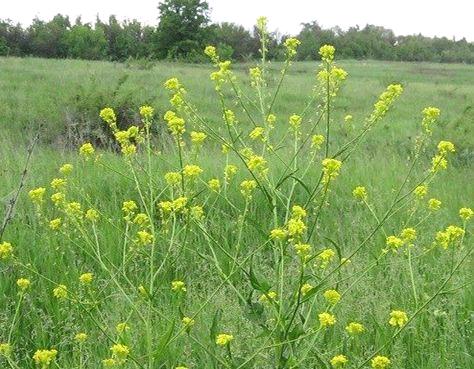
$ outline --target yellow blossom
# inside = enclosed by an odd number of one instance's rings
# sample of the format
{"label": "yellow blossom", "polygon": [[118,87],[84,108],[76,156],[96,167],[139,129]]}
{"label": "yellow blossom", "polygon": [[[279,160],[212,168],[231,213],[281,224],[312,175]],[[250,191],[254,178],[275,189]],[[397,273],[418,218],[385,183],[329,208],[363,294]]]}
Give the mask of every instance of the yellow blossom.
{"label": "yellow blossom", "polygon": [[298,205],[294,205],[292,208],[292,218],[295,219],[302,219],[306,217],[307,215],[307,214],[306,210],[302,207]]}
{"label": "yellow blossom", "polygon": [[213,46],[209,45],[208,47],[207,45],[204,51],[204,54],[208,56],[212,61],[216,60],[217,56],[216,48]]}
{"label": "yellow blossom", "polygon": [[375,356],[371,361],[371,367],[374,369],[384,369],[388,367],[391,363],[390,359],[384,356]]}
{"label": "yellow blossom", "polygon": [[120,362],[118,363],[124,363],[127,359],[130,353],[130,351],[128,347],[122,344],[115,344],[109,349],[112,353],[113,358],[114,358]]}
{"label": "yellow blossom", "polygon": [[12,348],[10,344],[8,343],[0,343],[0,356],[8,357],[10,356],[12,352]]}
{"label": "yellow blossom", "polygon": [[448,141],[440,141],[438,144],[438,150],[441,155],[444,155],[448,153],[454,153],[455,151],[455,149],[454,144]]}
{"label": "yellow blossom", "polygon": [[288,233],[290,237],[296,238],[300,237],[303,235],[307,228],[303,220],[299,219],[292,218],[288,221],[287,225]]}
{"label": "yellow blossom", "polygon": [[91,284],[94,278],[94,277],[93,273],[88,272],[80,275],[79,280],[82,284],[87,285],[87,284]]}
{"label": "yellow blossom", "polygon": [[23,278],[19,278],[16,283],[18,287],[21,291],[25,291],[30,287],[31,283],[29,279]]}
{"label": "yellow blossom", "polygon": [[4,241],[1,243],[0,244],[0,259],[3,260],[9,259],[12,256],[13,252],[13,248],[11,244],[11,243]]}
{"label": "yellow blossom", "polygon": [[42,350],[38,350],[34,353],[33,359],[37,365],[41,366],[41,369],[45,369],[49,367],[56,357],[58,352],[54,349],[48,350],[44,349]]}
{"label": "yellow blossom", "polygon": [[240,190],[242,194],[245,198],[250,199],[252,195],[253,192],[257,186],[257,182],[253,180],[245,180],[241,182],[240,186]]}
{"label": "yellow blossom", "polygon": [[55,218],[49,222],[49,225],[50,229],[54,230],[58,230],[60,228],[62,221],[60,218]]}
{"label": "yellow blossom", "polygon": [[328,290],[323,293],[324,298],[330,303],[333,304],[335,304],[339,302],[341,298],[341,295],[336,290],[332,289],[333,290]]}
{"label": "yellow blossom", "polygon": [[80,155],[86,157],[84,158],[88,158],[95,154],[95,150],[91,143],[84,143],[79,149],[79,151]]}
{"label": "yellow blossom", "polygon": [[339,174],[340,169],[342,165],[342,162],[338,160],[329,158],[325,158],[322,162],[324,176],[323,177],[323,182],[326,183],[336,178]]}
{"label": "yellow blossom", "polygon": [[68,163],[65,163],[59,168],[59,172],[64,175],[70,175],[68,174],[72,173],[73,167],[73,165]]}
{"label": "yellow blossom", "polygon": [[439,109],[435,107],[428,107],[424,109],[423,109],[422,113],[423,115],[422,126],[427,133],[431,133],[431,128],[432,124],[436,121],[440,114],[440,109]]}
{"label": "yellow blossom", "polygon": [[66,286],[62,284],[60,284],[60,285],[53,289],[53,295],[58,299],[66,299],[68,296],[68,291]]}
{"label": "yellow blossom", "polygon": [[298,115],[294,114],[292,115],[291,115],[289,119],[289,123],[293,130],[297,131],[300,127],[302,122],[302,117]]}
{"label": "yellow blossom", "polygon": [[327,327],[332,326],[336,323],[336,319],[335,316],[329,313],[325,312],[318,314],[318,316],[321,327]]}
{"label": "yellow blossom", "polygon": [[306,259],[310,254],[312,250],[312,249],[311,245],[303,243],[296,243],[294,246],[295,249],[297,254],[298,255],[304,259]]}
{"label": "yellow blossom", "polygon": [[333,357],[330,361],[331,366],[335,368],[339,368],[344,366],[348,361],[347,357],[344,355],[340,354]]}
{"label": "yellow blossom", "polygon": [[393,235],[386,237],[386,245],[390,247],[393,251],[395,251],[402,246],[403,246],[404,243],[402,239]]}
{"label": "yellow blossom", "polygon": [[92,222],[96,222],[99,218],[99,212],[94,209],[88,209],[85,214],[85,218],[90,221]]}
{"label": "yellow blossom", "polygon": [[77,333],[74,338],[75,341],[80,344],[84,343],[88,338],[88,335],[86,333],[82,332],[78,333]]}
{"label": "yellow blossom", "polygon": [[352,192],[352,193],[355,199],[362,201],[366,201],[368,196],[367,193],[366,188],[362,186],[356,186]]}
{"label": "yellow blossom", "polygon": [[169,79],[164,83],[164,87],[169,90],[176,90],[180,88],[181,86],[180,82],[179,81],[176,77],[174,77]]}
{"label": "yellow blossom", "polygon": [[306,283],[302,285],[300,289],[301,294],[304,296],[310,292],[314,287],[310,284],[308,283]]}
{"label": "yellow blossom", "polygon": [[148,245],[153,244],[154,240],[154,236],[148,232],[144,230],[142,230],[137,232],[137,237],[136,242],[141,245]]}
{"label": "yellow blossom", "polygon": [[67,182],[66,179],[62,178],[54,178],[51,182],[51,187],[56,190],[61,190],[65,187]]}
{"label": "yellow blossom", "polygon": [[259,302],[264,303],[266,303],[270,301],[274,301],[277,297],[277,293],[274,291],[269,291],[268,293],[264,294],[262,294],[259,298]]}
{"label": "yellow blossom", "polygon": [[406,313],[406,312],[399,310],[393,310],[390,314],[389,324],[396,327],[397,325],[400,329],[401,328],[408,322],[408,317]]}
{"label": "yellow blossom", "polygon": [[186,177],[191,178],[195,178],[199,176],[203,171],[199,166],[195,165],[185,165],[183,169],[183,175]]}
{"label": "yellow blossom", "polygon": [[312,147],[316,149],[320,149],[322,144],[325,140],[325,137],[322,135],[313,135],[311,141],[311,147]]}
{"label": "yellow blossom", "polygon": [[66,196],[65,195],[65,194],[61,192],[58,192],[51,195],[51,201],[57,206],[65,201]]}
{"label": "yellow blossom", "polygon": [[195,320],[190,317],[184,316],[182,319],[182,323],[186,328],[190,328],[195,325]]}
{"label": "yellow blossom", "polygon": [[218,192],[220,191],[220,183],[219,179],[216,178],[208,180],[208,184],[209,188],[213,191]]}
{"label": "yellow blossom", "polygon": [[40,205],[43,201],[44,196],[46,189],[42,187],[40,187],[29,191],[29,196],[32,202],[38,205]]}
{"label": "yellow blossom", "polygon": [[220,334],[218,334],[216,338],[216,344],[220,346],[225,346],[229,344],[234,339],[233,335],[222,333]]}
{"label": "yellow blossom", "polygon": [[365,327],[360,323],[356,322],[350,322],[345,328],[347,332],[351,335],[356,335],[364,332],[365,331]]}
{"label": "yellow blossom", "polygon": [[112,108],[107,107],[103,109],[102,109],[99,114],[100,118],[104,120],[109,126],[114,127],[115,127],[116,121],[116,116],[114,111]]}
{"label": "yellow blossom", "polygon": [[335,52],[335,47],[331,45],[326,44],[322,46],[321,46],[319,50],[319,54],[324,62],[328,62],[329,63],[333,61]]}
{"label": "yellow blossom", "polygon": [[207,137],[207,135],[203,132],[199,132],[193,131],[189,134],[191,135],[191,140],[193,143],[197,145],[201,145]]}
{"label": "yellow blossom", "polygon": [[139,111],[140,115],[143,119],[148,120],[152,119],[154,114],[154,110],[153,107],[147,105],[139,107]]}
{"label": "yellow blossom", "polygon": [[126,323],[125,322],[121,322],[116,325],[116,330],[118,334],[122,334],[130,330],[130,326]]}
{"label": "yellow blossom", "polygon": [[465,221],[469,220],[470,219],[474,216],[474,211],[470,208],[469,208],[464,207],[459,210],[459,216]]}
{"label": "yellow blossom", "polygon": [[127,200],[129,201],[124,201],[122,205],[122,210],[126,215],[131,214],[135,212],[138,208],[137,204],[132,200]]}
{"label": "yellow blossom", "polygon": [[410,242],[416,239],[417,235],[417,233],[415,229],[413,228],[406,228],[401,231],[400,235],[404,242]]}
{"label": "yellow blossom", "polygon": [[171,289],[176,292],[185,292],[187,291],[186,286],[184,282],[179,280],[174,280],[176,281],[172,281],[171,286],[172,286]]}
{"label": "yellow blossom", "polygon": [[428,202],[428,206],[429,210],[434,211],[436,211],[440,209],[441,205],[441,201],[435,198],[431,198]]}
{"label": "yellow blossom", "polygon": [[272,230],[271,229],[270,236],[271,239],[282,240],[286,239],[287,235],[287,233],[284,229],[280,228],[276,228]]}
{"label": "yellow blossom", "polygon": [[72,217],[80,218],[83,215],[82,210],[81,204],[78,202],[71,202],[66,204],[65,209],[66,214]]}
{"label": "yellow blossom", "polygon": [[257,126],[250,132],[249,137],[254,140],[262,137],[264,133],[264,128],[262,127]]}
{"label": "yellow blossom", "polygon": [[113,367],[117,365],[117,361],[115,359],[111,358],[109,358],[102,360],[102,362],[103,366],[107,368],[109,367]]}

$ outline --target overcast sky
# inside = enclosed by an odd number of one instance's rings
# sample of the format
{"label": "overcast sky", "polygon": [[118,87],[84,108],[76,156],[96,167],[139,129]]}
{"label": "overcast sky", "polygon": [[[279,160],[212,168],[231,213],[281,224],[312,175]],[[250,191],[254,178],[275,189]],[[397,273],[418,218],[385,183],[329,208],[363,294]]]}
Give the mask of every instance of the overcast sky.
{"label": "overcast sky", "polygon": [[[402,35],[422,33],[427,36],[444,36],[459,39],[463,37],[474,42],[474,0],[331,0],[208,0],[212,9],[211,16],[214,22],[226,21],[241,24],[250,29],[259,15],[266,15],[269,19],[269,27],[273,30],[277,29],[282,33],[297,34],[301,23],[316,20],[324,27],[340,26],[344,29],[354,25],[363,26],[367,23],[389,27],[398,35]],[[152,25],[156,24],[158,15],[157,6],[159,0],[0,0],[0,18],[8,18],[27,26],[35,16],[46,20],[58,13],[69,15],[72,20],[81,14],[84,21],[94,21],[97,14],[104,20],[111,14],[117,15],[119,19],[134,18],[146,24]]]}

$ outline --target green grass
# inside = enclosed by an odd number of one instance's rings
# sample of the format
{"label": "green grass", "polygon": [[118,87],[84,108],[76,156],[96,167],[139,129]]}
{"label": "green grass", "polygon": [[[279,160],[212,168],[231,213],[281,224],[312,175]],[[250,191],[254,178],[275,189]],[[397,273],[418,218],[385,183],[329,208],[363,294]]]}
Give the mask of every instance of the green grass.
{"label": "green grass", "polygon": [[[343,168],[331,191],[328,205],[311,241],[316,249],[331,247],[329,238],[338,245],[343,256],[350,254],[376,225],[367,209],[352,200],[351,191],[357,184],[366,186],[375,211],[381,217],[408,171],[415,139],[419,133],[422,108],[435,105],[443,111],[430,145],[415,168],[418,176],[410,178],[408,185],[413,186],[430,163],[437,142],[442,139],[452,141],[458,149],[446,172],[442,172],[430,186],[428,197],[438,197],[443,203],[442,210],[417,229],[419,234],[413,254],[413,278],[418,292],[419,306],[435,293],[463,252],[472,248],[472,231],[467,231],[464,250],[430,250],[436,231],[459,222],[457,212],[461,206],[474,206],[474,66],[441,64],[341,61],[349,76],[334,107],[331,152],[335,150],[359,131],[378,96],[389,83],[401,83],[405,91],[385,119],[376,126]],[[130,111],[146,103],[154,107],[159,118],[169,109],[168,96],[162,85],[169,76],[178,76],[186,87],[190,99],[209,123],[222,135],[226,134],[214,88],[209,79],[210,66],[158,63],[150,70],[142,70],[137,66],[99,62],[0,58],[0,198],[7,202],[18,184],[28,142],[40,129],[40,142],[35,149],[25,189],[48,185],[62,163],[71,162],[75,166],[70,197],[101,210],[104,219],[112,219],[115,223],[101,222],[100,233],[101,252],[114,264],[121,265],[123,234],[114,227],[122,224],[119,214],[122,202],[130,198],[139,201],[133,181],[119,156],[105,150],[99,150],[108,165],[127,175],[122,176],[79,158],[67,143],[103,136],[104,129],[97,116],[100,109],[111,101],[132,121],[139,121]],[[108,275],[82,249],[85,245],[79,234],[72,232],[67,237],[50,232],[44,223],[55,214],[50,208],[37,221],[35,211],[24,191],[3,240],[13,243],[18,260],[31,265],[42,278],[27,268],[0,262],[0,342],[6,341],[17,301],[15,280],[25,275],[33,281],[32,291],[27,295],[13,333],[14,351],[21,368],[33,368],[31,357],[37,348],[58,348],[61,369],[78,368],[77,351],[73,339],[75,332],[86,330],[93,340],[87,344],[85,368],[100,368],[100,359],[109,356],[107,336],[96,327],[93,319],[99,319],[107,334],[113,334],[115,324],[131,317],[132,331],[124,341],[136,352],[146,352],[146,335],[126,300],[109,282]],[[324,367],[335,353],[348,352],[354,368],[385,342],[394,330],[387,325],[388,313],[393,309],[416,311],[407,259],[403,253],[384,259],[366,273],[367,266],[373,263],[384,244],[385,236],[380,229],[345,270],[324,287],[345,290],[356,277],[362,278],[344,298],[337,310],[338,327],[321,335],[314,346],[306,367]],[[472,317],[473,299],[468,265],[463,265],[442,292],[383,353],[392,357],[393,368],[462,369],[472,367]],[[211,356],[225,357],[225,353],[214,347],[209,331],[217,310],[223,311],[217,332],[231,332],[235,336],[234,357],[248,357],[263,343],[264,337],[248,307],[239,303],[234,291],[226,283],[199,315],[193,332],[204,348],[186,336],[180,337],[156,359],[156,368],[173,368],[182,362],[193,368],[222,368]],[[212,243],[195,229],[178,234],[176,249],[159,279],[159,312],[178,322],[179,304],[169,291],[169,283],[176,278],[186,279],[189,291],[186,301],[180,308],[188,315],[194,313],[222,281],[217,268],[210,259]],[[228,273],[231,263],[223,251],[234,253],[240,212],[233,209],[220,197],[198,193],[196,201],[203,204],[207,214],[205,227],[223,249],[217,249],[218,266]],[[276,135],[281,137],[286,129],[288,116],[302,111],[313,88],[317,64],[301,62],[292,67],[276,103]],[[77,288],[77,275],[90,270],[96,275],[103,315],[87,314],[78,304],[58,302],[50,296],[55,282]],[[260,192],[254,197],[242,239],[242,259],[266,241],[273,217]],[[153,178],[158,182],[157,191],[162,189],[163,173],[178,168],[177,155],[163,121],[158,118],[156,146],[161,152],[152,163]],[[225,159],[215,143],[210,143],[196,161],[204,170],[203,179],[221,177]],[[274,284],[275,256],[268,246],[254,257],[254,266]],[[146,276],[147,257],[142,256],[129,263],[127,271],[134,286],[138,286]],[[393,235],[407,225],[411,202],[406,209],[390,218],[382,230]],[[344,338],[344,324],[353,320],[363,321],[368,331],[354,342]],[[159,316],[153,315],[155,322],[153,334],[155,347],[175,327]],[[240,211],[245,206],[236,186],[247,177],[242,168],[226,196]],[[273,357],[263,353],[250,363],[251,368],[276,368]],[[231,278],[247,296],[252,290],[244,272]],[[299,272],[289,250],[286,289]],[[321,170],[319,165],[313,165],[304,180],[314,185]],[[269,88],[276,86],[280,64],[271,64]],[[304,202],[307,196],[302,186],[297,186],[291,204]],[[250,65],[236,65],[237,75],[245,81],[244,92],[249,93],[249,83],[243,74]],[[234,107],[245,134],[252,128],[242,112]],[[275,179],[285,169],[274,157],[270,163]],[[138,307],[146,311],[148,305],[128,290]],[[353,127],[345,126],[342,119],[347,114],[354,115]],[[303,124],[307,131],[316,118],[313,112]],[[314,315],[325,308],[323,300],[318,297]],[[285,146],[279,154],[286,159],[291,150]],[[166,246],[167,235],[160,235],[159,245]],[[234,104],[231,94],[226,92],[228,104]],[[308,153],[304,151],[300,166],[306,162]],[[324,133],[323,127],[318,126],[315,133]],[[170,197],[168,190],[159,200]],[[130,362],[126,368],[139,367]],[[325,364],[315,359],[318,354]],[[422,217],[421,211],[412,218]],[[258,298],[254,291],[252,301]]]}

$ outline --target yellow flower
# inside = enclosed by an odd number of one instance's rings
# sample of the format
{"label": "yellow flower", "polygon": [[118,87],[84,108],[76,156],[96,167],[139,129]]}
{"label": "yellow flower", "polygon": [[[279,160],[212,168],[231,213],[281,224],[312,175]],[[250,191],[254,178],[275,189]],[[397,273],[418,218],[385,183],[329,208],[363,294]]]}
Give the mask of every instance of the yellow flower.
{"label": "yellow flower", "polygon": [[323,142],[324,144],[325,139],[323,135],[313,135],[311,141],[311,147],[318,149],[320,149],[321,146]]}
{"label": "yellow flower", "polygon": [[154,240],[154,236],[148,232],[143,230],[137,232],[137,237],[136,242],[141,245],[148,245],[153,244]]}
{"label": "yellow flower", "polygon": [[402,85],[398,84],[390,84],[387,88],[380,96],[378,100],[374,105],[374,109],[369,118],[368,119],[367,124],[369,127],[374,124],[384,116],[388,111],[395,100],[395,99],[399,97],[403,91]]}
{"label": "yellow flower", "polygon": [[390,247],[393,251],[395,251],[402,246],[403,246],[404,243],[402,239],[398,237],[391,235],[386,238],[386,245]]}
{"label": "yellow flower", "polygon": [[304,296],[308,293],[313,289],[313,286],[311,284],[307,283],[306,283],[302,285],[300,289],[301,294]]}
{"label": "yellow flower", "polygon": [[432,165],[431,172],[435,173],[441,170],[443,170],[447,168],[448,163],[444,156],[442,155],[435,155],[432,159]]}
{"label": "yellow flower", "polygon": [[173,186],[178,185],[181,181],[181,173],[177,172],[169,172],[164,175],[165,180],[168,185]]}
{"label": "yellow flower", "polygon": [[327,327],[332,326],[336,323],[336,319],[335,316],[329,313],[325,312],[318,314],[318,316],[321,327]]}
{"label": "yellow flower", "polygon": [[294,114],[290,116],[289,121],[290,126],[296,131],[297,130],[300,128],[302,121],[302,117],[298,115]]}
{"label": "yellow flower", "polygon": [[75,341],[80,344],[84,343],[88,338],[88,335],[86,333],[82,332],[78,333],[77,333],[74,338]]}
{"label": "yellow flower", "polygon": [[51,182],[51,184],[50,184],[53,189],[58,190],[58,191],[63,189],[66,185],[67,183],[66,179],[62,178],[54,178]]}
{"label": "yellow flower", "polygon": [[425,197],[428,192],[428,187],[425,185],[420,185],[415,188],[414,193],[417,197],[421,199]]}
{"label": "yellow flower", "polygon": [[371,365],[373,369],[384,369],[388,367],[391,363],[390,359],[384,356],[375,356],[371,361]]}
{"label": "yellow flower", "polygon": [[469,220],[470,219],[474,216],[474,211],[470,208],[469,208],[464,207],[459,210],[459,216],[465,221]]}
{"label": "yellow flower", "polygon": [[343,367],[348,361],[347,357],[346,356],[341,354],[342,355],[337,355],[333,357],[330,361],[330,364],[333,366],[331,367],[338,368]]}
{"label": "yellow flower", "polygon": [[437,243],[441,245],[444,249],[446,249],[452,244],[463,236],[465,232],[462,228],[455,226],[452,225],[447,227],[444,231],[439,231],[436,235],[436,239]]}
{"label": "yellow flower", "polygon": [[189,369],[187,367],[183,366],[179,366],[174,369]]}
{"label": "yellow flower", "polygon": [[294,205],[292,208],[292,218],[295,219],[302,219],[306,217],[307,215],[307,214],[306,210],[302,207],[298,205]]}
{"label": "yellow flower", "polygon": [[64,193],[58,192],[51,195],[51,201],[57,206],[62,203],[64,202],[66,197]]}
{"label": "yellow flower", "polygon": [[440,209],[441,205],[441,201],[435,198],[433,198],[428,201],[428,208],[432,211],[436,211]]}
{"label": "yellow flower", "polygon": [[292,218],[287,222],[288,235],[292,237],[297,238],[303,235],[307,228],[303,220],[299,219]]}
{"label": "yellow flower", "polygon": [[195,165],[186,165],[183,169],[183,174],[185,177],[194,178],[198,177],[203,171],[199,166]]}
{"label": "yellow flower", "polygon": [[50,229],[54,230],[58,230],[60,227],[62,222],[60,218],[55,218],[49,222],[49,225]]}
{"label": "yellow flower", "polygon": [[286,239],[287,235],[287,233],[284,229],[280,228],[276,228],[272,230],[271,229],[270,236],[271,239],[282,240]]}
{"label": "yellow flower", "polygon": [[29,191],[29,196],[32,202],[38,205],[40,205],[43,201],[44,196],[46,189],[42,187],[40,187]]}
{"label": "yellow flower", "polygon": [[[186,131],[185,126],[185,121],[184,119],[177,116],[176,116],[174,112],[173,115],[168,115],[169,118],[167,121],[167,125],[170,132],[175,136],[179,136],[183,134]],[[165,120],[167,116],[167,115],[165,115]]]}
{"label": "yellow flower", "polygon": [[123,322],[122,323],[118,323],[116,326],[116,330],[118,334],[122,334],[130,330],[130,326],[127,323]]}
{"label": "yellow flower", "polygon": [[13,250],[11,243],[5,241],[1,243],[0,244],[0,259],[4,260],[8,259],[12,256]]}
{"label": "yellow flower", "polygon": [[117,365],[117,361],[116,360],[112,358],[110,358],[102,360],[102,363],[104,367],[113,367]]}
{"label": "yellow flower", "polygon": [[90,158],[95,152],[95,150],[91,143],[84,143],[79,149],[79,151],[80,155],[85,157],[86,158]]}
{"label": "yellow flower", "polygon": [[269,114],[266,119],[266,121],[270,127],[273,127],[275,122],[276,122],[276,116],[273,114]]}
{"label": "yellow flower", "polygon": [[68,291],[66,286],[62,284],[60,284],[60,285],[53,289],[53,295],[58,299],[66,299],[68,296]]}
{"label": "yellow flower", "polygon": [[324,62],[328,62],[329,63],[333,61],[335,52],[335,47],[331,45],[325,44],[326,45],[321,46],[319,50],[319,54]]}
{"label": "yellow flower", "polygon": [[390,314],[389,324],[396,327],[397,326],[401,328],[408,322],[408,318],[407,314],[403,311],[399,310],[393,310]]}
{"label": "yellow flower", "polygon": [[90,209],[86,211],[85,218],[90,221],[92,222],[96,222],[99,218],[99,213],[94,209]]}
{"label": "yellow flower", "polygon": [[0,343],[0,356],[8,357],[10,356],[12,352],[12,348],[10,344],[8,343]]}
{"label": "yellow flower", "polygon": [[413,228],[406,228],[402,230],[400,235],[403,240],[403,241],[408,243],[416,239],[417,237],[417,233],[415,229]]}
{"label": "yellow flower", "polygon": [[59,169],[59,172],[64,175],[68,175],[72,172],[73,168],[73,165],[68,163],[64,163]]}
{"label": "yellow flower", "polygon": [[297,39],[292,37],[285,40],[284,45],[286,49],[286,54],[288,58],[290,58],[294,57],[297,53],[297,47],[302,43]]}
{"label": "yellow flower", "polygon": [[334,304],[338,303],[340,301],[341,297],[341,295],[335,290],[328,290],[323,293],[324,298],[329,302],[329,303]]}
{"label": "yellow flower", "polygon": [[34,355],[33,358],[36,364],[41,366],[41,369],[45,369],[49,367],[52,362],[53,362],[57,355],[57,350],[53,349],[49,350],[44,349],[42,350],[37,350]]}
{"label": "yellow flower", "polygon": [[145,225],[149,223],[149,218],[146,214],[142,213],[138,213],[133,220],[133,223],[141,226]]}
{"label": "yellow flower", "polygon": [[220,190],[220,183],[219,179],[215,178],[213,179],[211,179],[208,181],[208,185],[212,191],[219,192]]}
{"label": "yellow flower", "polygon": [[203,219],[205,215],[203,207],[199,205],[195,205],[197,206],[193,206],[190,208],[190,212],[191,218],[199,221]]}
{"label": "yellow flower", "polygon": [[191,140],[194,144],[198,145],[201,145],[207,137],[207,136],[204,132],[200,132],[192,131],[190,135],[191,135]]}
{"label": "yellow flower", "polygon": [[332,260],[335,255],[335,254],[334,250],[327,248],[329,249],[325,249],[320,253],[319,253],[317,257],[321,263],[321,268],[326,268],[327,266]]}
{"label": "yellow flower", "polygon": [[122,344],[115,344],[109,349],[112,353],[113,358],[115,358],[120,363],[124,363],[127,359],[127,358],[130,353],[130,349],[126,346]]}
{"label": "yellow flower", "polygon": [[103,109],[102,109],[99,114],[100,118],[104,120],[109,126],[114,127],[116,123],[116,116],[114,110],[111,108],[107,107]]}
{"label": "yellow flower", "polygon": [[195,325],[195,320],[189,317],[185,316],[182,319],[182,323],[186,328],[190,328]]}
{"label": "yellow flower", "polygon": [[254,140],[262,137],[264,133],[264,128],[262,127],[257,126],[250,132],[249,137]]}
{"label": "yellow flower", "polygon": [[232,125],[236,122],[236,118],[235,114],[232,110],[228,109],[227,108],[224,112],[224,116],[223,117],[227,124]]}
{"label": "yellow flower", "polygon": [[352,192],[353,196],[358,200],[362,201],[366,201],[368,196],[367,193],[366,188],[362,186],[357,186]]}
{"label": "yellow flower", "polygon": [[225,346],[229,344],[234,339],[233,335],[222,333],[220,334],[218,334],[216,338],[216,344],[220,346]]}
{"label": "yellow flower", "polygon": [[214,61],[217,57],[216,47],[210,45],[208,47],[207,45],[204,51],[205,56],[206,55]]}
{"label": "yellow flower", "polygon": [[17,285],[21,291],[25,291],[30,287],[31,283],[29,279],[23,278],[21,278],[16,281]]}
{"label": "yellow flower", "polygon": [[277,297],[277,293],[273,291],[269,291],[268,293],[264,294],[262,294],[259,298],[259,302],[264,303],[266,303],[270,301],[274,301]]}
{"label": "yellow flower", "polygon": [[356,322],[350,322],[345,328],[347,332],[351,335],[355,335],[363,333],[365,330],[364,326],[360,323]]}
{"label": "yellow flower", "polygon": [[66,214],[72,217],[76,217],[78,218],[82,216],[81,204],[77,202],[69,202],[71,203],[67,203],[65,209]]}
{"label": "yellow flower", "polygon": [[428,107],[424,109],[423,109],[422,113],[423,115],[422,126],[427,133],[431,133],[431,125],[436,121],[440,114],[440,109],[439,109],[435,107]]}
{"label": "yellow flower", "polygon": [[94,277],[93,273],[87,272],[89,273],[84,273],[80,275],[79,280],[82,284],[87,285],[87,284],[91,284],[94,278]]}
{"label": "yellow flower", "polygon": [[344,122],[346,123],[350,123],[353,119],[353,116],[351,115],[346,115],[344,118]]}
{"label": "yellow flower", "polygon": [[176,90],[180,88],[181,86],[180,82],[179,81],[176,77],[174,77],[169,79],[164,83],[164,87],[169,90]]}
{"label": "yellow flower", "polygon": [[226,182],[229,182],[232,177],[232,176],[236,174],[238,170],[237,166],[230,164],[228,165],[226,165],[224,169],[224,175]]}
{"label": "yellow flower", "polygon": [[323,177],[323,182],[326,183],[336,178],[339,174],[340,169],[342,165],[342,162],[338,160],[334,159],[327,158],[322,161],[322,163],[324,176]]}
{"label": "yellow flower", "polygon": [[122,211],[126,214],[134,213],[138,208],[136,204],[133,200],[131,200],[123,202],[122,209]]}
{"label": "yellow flower", "polygon": [[240,186],[240,190],[242,194],[245,198],[250,199],[252,195],[252,193],[255,189],[257,186],[257,182],[253,180],[245,180],[241,182]]}
{"label": "yellow flower", "polygon": [[253,155],[248,158],[247,162],[246,162],[249,169],[249,170],[258,172],[262,174],[266,174],[266,169],[267,161],[261,156],[257,155]]}
{"label": "yellow flower", "polygon": [[139,111],[140,115],[143,119],[148,120],[152,119],[154,114],[154,110],[153,107],[147,105],[139,107]]}
{"label": "yellow flower", "polygon": [[309,256],[312,250],[312,249],[311,245],[302,243],[296,243],[294,246],[295,249],[297,254],[298,255],[304,259]]}
{"label": "yellow flower", "polygon": [[176,292],[185,292],[187,291],[186,286],[184,282],[179,280],[174,280],[176,281],[172,281],[171,286],[172,286],[171,289]]}
{"label": "yellow flower", "polygon": [[438,150],[441,155],[444,155],[448,153],[454,153],[455,151],[455,149],[454,144],[448,141],[440,141],[438,144]]}

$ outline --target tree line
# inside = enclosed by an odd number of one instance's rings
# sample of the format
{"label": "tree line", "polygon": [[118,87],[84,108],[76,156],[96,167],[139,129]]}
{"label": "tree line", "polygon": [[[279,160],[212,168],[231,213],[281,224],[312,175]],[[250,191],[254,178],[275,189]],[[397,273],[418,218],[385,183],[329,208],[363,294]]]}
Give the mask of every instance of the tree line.
{"label": "tree line", "polygon": [[[243,26],[232,23],[213,24],[210,19],[210,11],[208,3],[203,0],[167,0],[158,4],[159,16],[157,26],[142,25],[138,20],[119,21],[113,14],[106,23],[98,18],[94,24],[83,22],[79,17],[72,23],[69,17],[59,14],[49,21],[34,19],[30,26],[24,27],[9,20],[0,20],[0,56],[33,56],[49,58],[68,58],[121,61],[131,58],[167,59],[200,62],[206,60],[202,50],[206,45],[211,44],[218,46],[222,57],[240,61],[252,60],[258,56],[260,47],[257,30],[247,30]],[[338,27],[324,29],[316,21],[302,24],[302,29],[296,37],[301,41],[298,60],[318,60],[317,51],[322,44],[332,44],[336,47],[341,58],[354,59],[371,59],[401,61],[421,61],[474,63],[474,43],[465,39],[457,40],[440,37],[426,37],[422,35],[398,36],[391,30],[380,26],[368,25],[361,27],[357,26],[344,30]],[[269,38],[269,58],[280,61],[284,56],[283,42],[291,35],[282,35],[274,31]]]}

